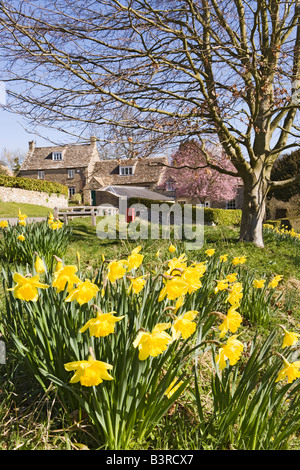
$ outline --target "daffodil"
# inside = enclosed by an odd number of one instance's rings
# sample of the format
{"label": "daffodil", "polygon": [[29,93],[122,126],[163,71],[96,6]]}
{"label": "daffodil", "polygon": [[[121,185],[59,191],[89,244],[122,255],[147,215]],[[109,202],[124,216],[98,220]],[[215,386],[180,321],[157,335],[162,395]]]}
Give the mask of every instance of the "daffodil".
{"label": "daffodil", "polygon": [[284,335],[282,346],[282,348],[292,346],[297,343],[300,336],[300,334],[288,331],[281,325],[280,325],[283,330],[285,334]]}
{"label": "daffodil", "polygon": [[26,226],[26,221],[24,219],[20,219],[18,223],[20,226]]}
{"label": "daffodil", "polygon": [[62,268],[57,271],[54,272],[54,279],[52,285],[52,286],[56,288],[57,292],[61,292],[65,289],[66,285],[68,285],[67,289],[69,293],[73,288],[74,284],[77,284],[81,282],[80,278],[75,274],[77,271],[77,267],[72,265],[70,265]]}
{"label": "daffodil", "polygon": [[172,253],[176,251],[176,248],[172,243],[169,247],[169,252]]}
{"label": "daffodil", "polygon": [[220,332],[220,338],[223,338],[228,330],[232,333],[235,333],[239,327],[242,322],[242,318],[240,314],[236,310],[237,306],[232,306],[228,311],[222,323],[219,327]]}
{"label": "daffodil", "polygon": [[18,240],[23,242],[25,240],[25,236],[22,234],[24,233],[20,234],[17,238]]}
{"label": "daffodil", "polygon": [[78,361],[70,362],[65,364],[65,369],[68,371],[75,371],[75,373],[69,382],[73,384],[79,382],[84,386],[96,386],[103,382],[103,380],[113,380],[113,376],[112,378],[107,371],[113,368],[110,364],[100,361],[96,360],[90,355],[87,361]]}
{"label": "daffodil", "polygon": [[109,262],[107,269],[108,269],[108,272],[107,277],[109,281],[113,283],[118,279],[122,278],[125,274],[128,266],[128,262],[125,260],[114,261],[116,260]]}
{"label": "daffodil", "polygon": [[186,261],[186,256],[184,253],[177,258],[172,258],[168,263],[168,268],[169,268],[166,273],[167,274],[172,275],[181,274],[184,269],[186,269],[187,266]]}
{"label": "daffodil", "polygon": [[14,287],[7,290],[13,291],[15,298],[22,300],[36,302],[38,299],[38,289],[45,289],[49,287],[48,285],[39,282],[39,274],[33,277],[25,277],[18,273],[14,273],[13,280],[18,284]]}
{"label": "daffodil", "polygon": [[158,302],[162,301],[165,297],[166,295],[169,300],[175,300],[188,292],[189,288],[189,286],[187,282],[178,277],[174,277],[173,279],[169,280],[167,280],[159,295]]}
{"label": "daffodil", "polygon": [[226,280],[221,280],[217,281],[217,285],[214,290],[215,293],[219,293],[217,292],[222,291],[228,289],[228,280],[224,279]]}
{"label": "daffodil", "polygon": [[214,255],[215,251],[215,249],[209,249],[205,251],[205,254],[210,257]]}
{"label": "daffodil", "polygon": [[226,254],[222,255],[220,257],[220,262],[226,262],[228,258],[228,255]]}
{"label": "daffodil", "polygon": [[131,254],[128,258],[128,270],[136,269],[142,264],[144,256],[139,253],[141,249],[141,246],[138,247],[132,250]]}
{"label": "daffodil", "polygon": [[115,324],[124,318],[124,316],[118,317],[114,316],[115,311],[111,311],[113,312],[105,313],[99,312],[95,318],[88,320],[86,324],[79,330],[81,334],[82,333],[89,329],[90,336],[99,337],[103,337],[107,336],[115,331]]}
{"label": "daffodil", "polygon": [[81,280],[76,287],[76,288],[71,291],[65,301],[68,302],[75,300],[81,305],[82,305],[88,302],[96,295],[99,290],[99,287],[93,283],[88,279],[83,282]]}
{"label": "daffodil", "polygon": [[20,209],[18,211],[18,215],[19,221],[21,220],[25,220],[23,219],[27,218],[27,215],[23,214],[22,213]]}
{"label": "daffodil", "polygon": [[224,369],[227,364],[228,359],[230,364],[231,365],[235,365],[240,358],[244,347],[243,343],[242,343],[237,339],[238,335],[234,335],[229,338],[224,346],[220,347],[218,354],[216,357],[216,362],[218,365],[220,370]]}
{"label": "daffodil", "polygon": [[196,328],[196,323],[192,321],[194,320],[198,312],[196,311],[189,311],[182,314],[175,319],[171,329],[172,331],[172,336],[174,340],[175,340],[179,339],[182,335],[183,340],[188,338],[195,332]]}
{"label": "daffodil", "polygon": [[228,282],[233,283],[236,281],[237,277],[237,273],[231,273],[226,276],[226,280],[228,280]]}
{"label": "daffodil", "polygon": [[130,286],[128,290],[128,293],[132,292],[135,294],[137,294],[143,289],[146,282],[146,281],[142,276],[139,277],[131,280],[131,282]]}
{"label": "daffodil", "polygon": [[228,302],[232,305],[238,305],[243,296],[243,287],[241,283],[237,282],[238,283],[235,283],[230,287],[228,296],[226,300],[226,302]]}
{"label": "daffodil", "polygon": [[6,220],[1,220],[0,223],[0,228],[6,228],[8,225],[8,221]]}
{"label": "daffodil", "polygon": [[45,272],[45,266],[42,260],[38,255],[37,257],[34,264],[36,272],[38,273],[42,273]]}
{"label": "daffodil", "polygon": [[265,279],[259,279],[261,280],[254,279],[253,282],[253,287],[257,289],[261,289],[263,288],[266,281]]}
{"label": "daffodil", "polygon": [[202,287],[202,283],[200,279],[202,275],[200,270],[193,266],[189,266],[189,267],[185,269],[181,276],[181,280],[185,282],[188,286],[188,292],[191,293],[197,290]]}
{"label": "daffodil", "polygon": [[171,383],[167,389],[164,394],[165,396],[166,394],[167,398],[171,398],[171,397],[178,389],[183,383],[183,381],[179,381],[176,385],[177,379],[174,379]]}
{"label": "daffodil", "polygon": [[275,288],[277,287],[279,282],[282,280],[283,276],[282,275],[278,275],[276,276],[269,282],[268,287],[271,288]]}
{"label": "daffodil", "polygon": [[278,382],[285,379],[287,376],[288,380],[288,383],[291,383],[298,378],[300,378],[300,361],[296,361],[292,363],[288,362],[285,358],[281,358],[283,359],[284,367],[280,370],[276,379],[275,382]]}
{"label": "daffodil", "polygon": [[244,256],[240,257],[237,257],[233,258],[232,263],[233,265],[244,264],[246,261],[246,257]]}
{"label": "daffodil", "polygon": [[167,349],[168,345],[172,342],[172,337],[164,331],[172,326],[170,323],[158,323],[153,329],[151,333],[144,331],[140,331],[137,336],[132,345],[139,350],[139,360],[146,360],[149,356],[156,357]]}

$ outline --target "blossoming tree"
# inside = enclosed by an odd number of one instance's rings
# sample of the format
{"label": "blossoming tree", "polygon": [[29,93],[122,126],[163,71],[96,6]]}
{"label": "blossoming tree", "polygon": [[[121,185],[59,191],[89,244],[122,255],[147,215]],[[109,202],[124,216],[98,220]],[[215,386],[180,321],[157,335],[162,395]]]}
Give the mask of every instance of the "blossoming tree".
{"label": "blossoming tree", "polygon": [[[158,134],[164,141],[196,137],[205,149],[206,140],[216,136],[235,168],[234,172],[222,169],[220,173],[243,178],[244,198],[240,231],[240,239],[263,247],[263,222],[268,191],[292,184],[300,179],[300,174],[282,181],[272,181],[271,170],[278,157],[289,149],[299,147],[299,125],[297,121],[300,93],[300,6],[298,0],[263,0],[252,2],[241,0],[154,0],[150,2],[145,0],[58,0],[49,5],[48,1],[9,0],[0,3],[0,58],[5,61],[0,78],[9,84],[8,95],[8,108],[29,118],[34,124],[41,123],[64,130],[70,125],[70,131],[79,136],[88,128],[110,124]],[[132,108],[131,122],[119,121],[113,116],[117,107]]]}
{"label": "blossoming tree", "polygon": [[240,179],[226,174],[222,174],[218,169],[225,169],[229,171],[234,171],[234,168],[229,159],[224,153],[215,148],[210,153],[210,165],[208,164],[205,155],[194,140],[181,144],[172,158],[172,162],[165,172],[164,179],[160,187],[165,188],[170,180],[173,182],[177,198],[186,197],[192,200],[192,202],[199,202],[203,204],[207,201],[229,201],[235,198]]}

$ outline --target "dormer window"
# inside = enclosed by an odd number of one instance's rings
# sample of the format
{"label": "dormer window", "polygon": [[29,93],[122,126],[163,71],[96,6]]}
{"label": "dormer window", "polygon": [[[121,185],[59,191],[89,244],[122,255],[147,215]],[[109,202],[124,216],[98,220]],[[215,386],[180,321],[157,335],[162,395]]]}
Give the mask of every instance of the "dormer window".
{"label": "dormer window", "polygon": [[129,175],[133,175],[134,173],[134,167],[132,166],[120,166],[119,169],[119,174],[125,176]]}
{"label": "dormer window", "polygon": [[62,152],[52,152],[52,160],[57,161],[63,160],[62,159]]}
{"label": "dormer window", "polygon": [[169,191],[174,191],[175,189],[175,182],[173,181],[167,181],[166,184],[166,190]]}

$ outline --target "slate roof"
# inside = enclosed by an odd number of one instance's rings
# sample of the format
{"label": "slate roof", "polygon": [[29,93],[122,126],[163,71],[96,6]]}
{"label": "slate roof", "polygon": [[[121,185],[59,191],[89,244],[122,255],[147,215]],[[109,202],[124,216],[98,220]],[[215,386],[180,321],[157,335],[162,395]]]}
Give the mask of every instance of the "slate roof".
{"label": "slate roof", "polygon": [[[101,160],[95,163],[94,170],[90,177],[95,177],[101,185],[105,186],[112,185],[116,186],[125,185],[146,185],[159,184],[165,171],[165,167],[155,165],[162,163],[167,164],[168,162],[167,157],[147,157],[149,158],[121,159]],[[119,175],[119,166],[134,166],[134,175]]]}
{"label": "slate roof", "polygon": [[[41,170],[74,168],[87,167],[92,156],[93,149],[90,144],[84,144],[80,145],[70,145],[47,147],[35,147],[32,153],[30,150],[21,166],[20,171],[29,170]],[[52,152],[63,152],[63,160],[52,160]]]}
{"label": "slate roof", "polygon": [[115,195],[119,197],[123,197],[132,198],[130,197],[139,198],[150,199],[160,201],[174,201],[174,199],[150,190],[144,187],[124,186],[111,185],[100,189],[100,191],[108,192]]}

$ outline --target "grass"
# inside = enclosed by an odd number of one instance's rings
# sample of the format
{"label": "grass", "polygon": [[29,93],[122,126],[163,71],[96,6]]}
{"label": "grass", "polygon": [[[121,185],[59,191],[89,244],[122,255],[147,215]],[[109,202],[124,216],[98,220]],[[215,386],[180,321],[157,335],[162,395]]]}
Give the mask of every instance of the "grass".
{"label": "grass", "polygon": [[13,218],[18,217],[18,210],[20,209],[22,213],[27,215],[29,217],[46,217],[49,213],[53,211],[47,207],[30,204],[23,203],[7,202],[1,202],[0,207],[0,218]]}
{"label": "grass", "polygon": [[[0,449],[39,449],[44,450],[56,449],[67,450],[87,446],[92,449],[95,443],[88,424],[83,417],[80,423],[78,417],[67,417],[52,388],[46,396],[26,374],[21,365],[13,358],[13,351],[5,366],[0,366]],[[193,255],[200,260],[206,249],[215,248],[218,255],[227,253],[230,257],[247,255],[247,268],[258,277],[281,274],[285,277],[281,288],[283,292],[278,318],[273,319],[275,323],[283,323],[299,330],[300,316],[300,258],[299,247],[289,241],[279,242],[265,239],[265,248],[261,249],[251,244],[238,242],[238,229],[229,227],[214,227],[205,227],[204,247]],[[140,242],[123,240],[99,240],[96,235],[96,228],[91,225],[91,221],[89,217],[74,219],[69,222],[73,229],[72,239],[65,258],[66,264],[77,264],[77,253],[80,253],[81,269],[96,270],[103,254],[106,259],[114,259],[130,252]],[[198,449],[195,414],[190,397],[179,399],[174,408],[169,411],[145,445],[152,449]],[[157,250],[165,251],[170,244],[170,240],[143,240],[141,244],[145,255],[145,263],[151,264]],[[1,206],[0,217],[15,216],[19,207],[30,217],[29,205],[23,206],[6,203],[5,208]],[[300,449],[300,436],[292,436],[291,449]],[[41,212],[47,215],[48,208],[39,208]],[[259,334],[264,335],[268,332],[261,328]],[[180,251],[182,252],[183,245],[179,241]],[[11,351],[8,344],[6,350]],[[35,205],[35,216],[37,210]]]}

